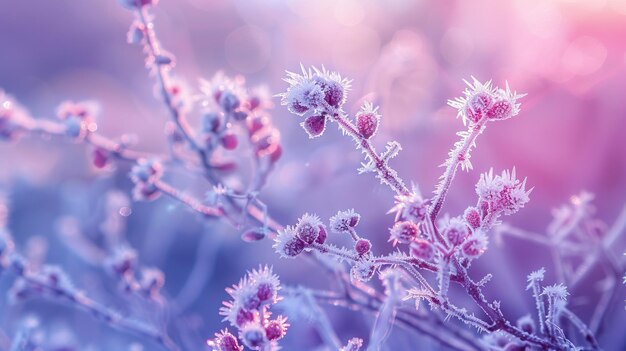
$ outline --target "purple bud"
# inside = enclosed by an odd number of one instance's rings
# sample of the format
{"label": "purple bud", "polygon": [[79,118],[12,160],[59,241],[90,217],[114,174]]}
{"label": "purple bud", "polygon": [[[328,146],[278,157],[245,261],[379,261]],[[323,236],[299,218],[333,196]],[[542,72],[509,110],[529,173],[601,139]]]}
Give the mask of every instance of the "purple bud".
{"label": "purple bud", "polygon": [[434,258],[435,252],[433,245],[429,242],[425,240],[421,239],[417,239],[410,243],[410,252],[412,256],[426,261],[430,261]]}
{"label": "purple bud", "polygon": [[376,132],[378,128],[379,120],[378,116],[373,112],[367,113],[361,113],[357,114],[357,127],[359,132],[363,138],[368,139],[373,136]]}
{"label": "purple bud", "polygon": [[221,145],[226,149],[229,150],[234,150],[238,145],[238,141],[237,136],[233,132],[227,131],[221,136],[220,141]]}
{"label": "purple bud", "polygon": [[370,241],[366,239],[358,239],[355,244],[355,251],[360,255],[358,256],[362,256],[370,252],[372,246]]}
{"label": "purple bud", "polygon": [[325,129],[326,123],[326,117],[322,115],[314,115],[306,118],[305,121],[301,123],[302,128],[306,131],[310,138],[318,137],[322,135]]}
{"label": "purple bud", "polygon": [[262,228],[254,228],[246,231],[241,235],[242,239],[247,242],[253,242],[261,240],[265,238],[265,230]]}

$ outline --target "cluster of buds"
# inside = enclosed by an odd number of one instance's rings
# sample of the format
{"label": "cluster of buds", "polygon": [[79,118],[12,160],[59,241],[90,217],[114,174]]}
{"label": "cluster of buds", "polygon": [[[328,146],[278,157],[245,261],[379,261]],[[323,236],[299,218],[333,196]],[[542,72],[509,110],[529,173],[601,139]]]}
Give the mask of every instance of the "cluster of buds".
{"label": "cluster of buds", "polygon": [[267,112],[267,108],[271,107],[271,103],[262,89],[255,89],[250,92],[246,91],[244,78],[239,76],[232,79],[225,77],[222,73],[218,73],[211,81],[201,81],[201,89],[204,95],[202,102],[203,112],[201,129],[203,142],[210,151],[219,145],[227,150],[235,150],[239,144],[239,138],[233,127],[238,122],[246,132],[247,138],[257,157],[268,156],[271,162],[275,162],[280,158],[282,151],[280,145],[280,132],[271,124],[271,120]]}
{"label": "cluster of buds", "polygon": [[77,140],[82,140],[89,133],[97,131],[97,125],[94,118],[95,114],[95,108],[88,103],[75,103],[71,101],[65,101],[57,109],[57,117],[64,123],[66,135]]}
{"label": "cluster of buds", "polygon": [[9,299],[14,303],[30,298],[40,296],[49,296],[53,297],[60,296],[75,296],[78,292],[65,272],[61,268],[56,266],[46,265],[36,270],[26,266],[24,259],[17,255],[11,256],[12,264],[12,268],[21,276],[26,275],[30,276],[28,280],[20,278],[15,281],[9,292]]}
{"label": "cluster of buds", "polygon": [[358,235],[355,229],[360,220],[360,215],[352,210],[340,211],[329,219],[329,226],[331,231],[338,234],[348,234],[352,240],[353,246],[349,248],[339,248],[330,244],[326,244],[327,234],[325,227],[317,216],[308,214],[303,215],[294,226],[289,226],[279,232],[275,240],[274,248],[281,257],[288,258],[293,258],[305,251],[316,250],[321,253],[329,253],[341,259],[347,259],[351,264],[351,274],[354,279],[366,281],[372,278],[377,268],[371,251],[372,245],[368,239],[362,238]]}
{"label": "cluster of buds", "polygon": [[290,258],[294,258],[300,254],[306,249],[316,244],[324,244],[327,238],[327,232],[325,227],[321,221],[317,216],[309,214],[304,214],[298,221],[295,226],[289,226],[279,232],[275,240],[274,248],[279,253],[281,257]]}
{"label": "cluster of buds", "polygon": [[142,159],[144,158],[138,160],[137,164],[131,169],[130,176],[131,179],[135,185],[133,192],[133,196],[135,200],[140,200],[147,201],[156,199],[160,196],[160,192],[155,183],[160,180],[160,179],[163,174],[163,166],[157,160],[151,159]]}
{"label": "cluster of buds", "polygon": [[526,95],[517,93],[511,91],[507,82],[506,89],[492,87],[491,82],[482,83],[474,77],[472,83],[465,81],[468,87],[464,92],[464,96],[448,101],[448,105],[452,106],[458,110],[458,116],[463,118],[464,123],[476,124],[484,120],[494,121],[508,119],[518,114],[520,110],[520,105],[516,100]]}
{"label": "cluster of buds", "polygon": [[466,216],[471,222],[473,228],[478,223],[475,212],[479,210],[480,226],[486,230],[490,228],[500,215],[510,215],[520,210],[529,200],[529,195],[533,189],[526,190],[526,179],[520,182],[516,177],[515,168],[510,172],[506,170],[500,175],[494,175],[493,170],[482,174],[476,186],[476,192],[478,196],[478,204],[477,209],[467,209]]}
{"label": "cluster of buds", "polygon": [[310,138],[320,137],[324,132],[329,115],[335,113],[340,110],[345,103],[350,85],[350,81],[342,78],[338,73],[330,72],[323,68],[320,70],[314,67],[307,70],[302,65],[302,74],[287,72],[288,76],[284,79],[290,85],[288,89],[285,93],[279,95],[281,98],[281,104],[286,106],[291,113],[301,116],[307,116],[305,120],[301,124],[302,128],[306,131]]}
{"label": "cluster of buds", "polygon": [[138,267],[136,250],[126,247],[119,247],[114,251],[105,264],[109,272],[114,275],[119,279],[121,288],[125,293],[132,294],[136,293],[152,301],[161,302],[162,298],[160,291],[165,282],[165,275],[159,269],[153,268],[142,268],[140,271],[140,279],[137,278],[137,271]]}
{"label": "cluster of buds", "polygon": [[269,308],[280,300],[278,293],[280,286],[279,278],[273,273],[271,268],[266,266],[250,272],[235,285],[231,288],[226,289],[232,300],[225,302],[219,313],[238,331],[237,337],[226,330],[216,333],[214,338],[207,342],[212,351],[243,351],[243,345],[252,350],[279,350],[278,341],[284,337],[289,325],[286,318],[282,314],[273,319]]}

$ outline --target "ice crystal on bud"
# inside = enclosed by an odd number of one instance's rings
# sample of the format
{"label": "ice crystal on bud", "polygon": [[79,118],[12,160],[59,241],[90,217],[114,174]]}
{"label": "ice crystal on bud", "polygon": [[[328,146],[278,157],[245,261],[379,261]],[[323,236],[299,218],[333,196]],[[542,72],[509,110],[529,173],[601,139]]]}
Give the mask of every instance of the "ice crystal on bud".
{"label": "ice crystal on bud", "polygon": [[363,138],[368,139],[372,137],[376,132],[378,128],[379,121],[381,116],[378,113],[378,107],[374,107],[372,103],[368,102],[365,102],[360,111],[356,114],[356,125],[359,132]]}
{"label": "ice crystal on bud", "polygon": [[243,351],[243,347],[239,345],[239,342],[237,338],[226,329],[215,334],[215,338],[207,342],[208,346],[211,347],[211,351]]}
{"label": "ice crystal on bud", "polygon": [[395,197],[396,202],[393,208],[388,213],[396,213],[396,221],[402,220],[411,221],[415,223],[419,223],[425,219],[428,212],[429,200],[425,200],[422,196],[417,186],[413,184],[412,191],[407,195],[399,195]]}
{"label": "ice crystal on bud", "polygon": [[354,279],[360,281],[366,282],[370,280],[374,275],[376,271],[376,265],[372,262],[368,260],[364,260],[355,263],[351,269],[351,274]]}
{"label": "ice crystal on bud", "polygon": [[483,254],[487,250],[488,241],[487,237],[484,232],[477,230],[472,233],[461,245],[461,251],[464,256],[468,258],[473,259],[477,258]]}
{"label": "ice crystal on bud", "polygon": [[427,261],[432,260],[435,256],[435,248],[431,243],[426,240],[422,239],[416,239],[410,243],[410,250],[411,256]]}
{"label": "ice crystal on bud", "polygon": [[263,346],[263,345],[269,341],[266,337],[264,328],[258,323],[248,323],[240,329],[239,337],[242,341],[244,345],[253,350],[260,350]]}
{"label": "ice crystal on bud", "polygon": [[356,227],[360,219],[360,215],[352,209],[345,211],[340,211],[334,216],[330,218],[330,228],[332,232],[339,233],[344,233],[349,232],[352,228]]}
{"label": "ice crystal on bud", "polygon": [[302,116],[308,112],[319,111],[327,111],[329,109],[340,109],[345,102],[350,85],[349,81],[343,78],[337,73],[328,71],[324,68],[318,69],[314,67],[307,69],[301,65],[302,74],[287,71],[287,78],[284,79],[289,85],[287,92],[277,95],[281,97],[281,104],[286,105],[290,112]]}
{"label": "ice crystal on bud", "polygon": [[370,252],[372,246],[370,241],[366,239],[361,239],[356,240],[355,247],[355,251],[361,256],[365,255]]}
{"label": "ice crystal on bud", "polygon": [[396,223],[390,230],[390,237],[388,241],[392,242],[393,246],[396,246],[398,243],[403,244],[409,244],[418,237],[420,233],[420,229],[418,225],[412,222],[408,221],[402,221]]}
{"label": "ice crystal on bud", "polygon": [[469,124],[477,123],[486,118],[490,120],[502,120],[510,118],[518,114],[520,109],[520,103],[516,101],[526,95],[520,94],[511,91],[507,82],[505,89],[493,87],[491,81],[482,83],[472,76],[472,82],[464,81],[469,86],[463,91],[464,96],[456,98],[452,100],[448,100],[448,105],[458,110],[457,117],[462,117],[464,124],[471,123]]}
{"label": "ice crystal on bud", "polygon": [[326,117],[323,115],[313,115],[306,118],[300,125],[304,129],[311,139],[321,136],[325,130],[326,126]]}
{"label": "ice crystal on bud", "polygon": [[467,223],[462,219],[458,217],[454,217],[442,222],[441,229],[442,234],[449,244],[453,246],[457,246],[461,244],[469,234],[469,229]]}
{"label": "ice crystal on bud", "polygon": [[508,215],[512,214],[523,208],[525,204],[529,201],[529,195],[533,189],[525,190],[526,183],[526,179],[520,182],[516,177],[515,168],[510,172],[506,170],[500,175],[494,175],[493,169],[486,173],[481,174],[480,180],[476,185],[476,193],[478,194],[481,205],[481,209],[486,210],[490,213],[497,216],[501,213]]}
{"label": "ice crystal on bud", "polygon": [[279,231],[275,239],[274,248],[279,255],[284,258],[293,258],[300,254],[304,250],[306,243],[297,237],[295,233],[295,229],[292,227],[287,227],[283,230]]}

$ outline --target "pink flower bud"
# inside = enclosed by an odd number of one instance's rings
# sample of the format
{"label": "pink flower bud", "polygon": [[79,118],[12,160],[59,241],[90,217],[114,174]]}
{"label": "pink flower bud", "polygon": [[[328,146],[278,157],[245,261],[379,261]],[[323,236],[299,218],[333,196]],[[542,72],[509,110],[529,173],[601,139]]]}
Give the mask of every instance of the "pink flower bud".
{"label": "pink flower bud", "polygon": [[232,132],[228,131],[223,134],[220,139],[220,142],[223,147],[228,150],[234,150],[238,145],[238,140],[236,135]]}
{"label": "pink flower bud", "polygon": [[326,123],[326,117],[322,115],[314,115],[306,118],[305,121],[301,123],[302,128],[306,131],[310,138],[318,137],[322,135],[325,129]]}
{"label": "pink flower bud", "polygon": [[378,128],[379,120],[378,116],[375,113],[371,112],[369,113],[360,113],[356,115],[357,120],[356,125],[357,123],[357,128],[359,132],[363,138],[368,139],[375,134]]}
{"label": "pink flower bud", "polygon": [[244,345],[253,350],[260,350],[267,341],[265,331],[266,330],[257,323],[249,323],[240,328],[240,337]]}
{"label": "pink flower bud", "polygon": [[372,246],[370,241],[366,239],[359,239],[355,244],[355,251],[360,255],[358,256],[362,256],[370,252]]}
{"label": "pink flower bud", "polygon": [[453,246],[457,246],[461,244],[469,234],[469,229],[465,221],[457,217],[453,217],[442,227],[442,234],[449,244]]}
{"label": "pink flower bud", "polygon": [[480,213],[479,212],[477,208],[473,207],[469,207],[465,210],[464,214],[464,218],[468,225],[469,224],[471,228],[475,229],[480,227],[481,221]]}
{"label": "pink flower bud", "polygon": [[408,244],[417,238],[420,233],[420,229],[418,225],[412,222],[408,221],[404,221],[400,222],[396,222],[394,226],[390,230],[390,237],[388,241],[392,242],[394,246],[398,244]]}
{"label": "pink flower bud", "polygon": [[235,324],[238,326],[242,326],[251,322],[254,321],[255,317],[254,313],[250,311],[246,310],[242,308],[238,308],[235,320]]}
{"label": "pink flower bud", "polygon": [[266,336],[268,340],[278,340],[284,337],[287,331],[288,325],[285,318],[279,315],[279,319],[271,320],[266,324],[265,329]]}
{"label": "pink flower bud", "polygon": [[322,224],[319,218],[315,215],[305,214],[297,222],[295,229],[296,236],[309,246],[316,241],[319,235],[319,228]]}
{"label": "pink flower bud", "polygon": [[247,124],[250,135],[252,135],[263,129],[268,123],[268,119],[266,117],[258,116],[252,116],[254,117],[250,118],[248,124]]}
{"label": "pink flower bud", "polygon": [[104,149],[98,147],[93,150],[92,155],[92,160],[94,167],[100,169],[104,168],[109,164],[110,156],[108,151]]}
{"label": "pink flower bud", "polygon": [[319,234],[316,240],[316,242],[320,244],[324,244],[326,240],[327,236],[327,233],[325,228],[324,225],[320,225],[319,228]]}
{"label": "pink flower bud", "polygon": [[429,261],[433,259],[435,255],[435,251],[433,245],[429,242],[423,239],[417,239],[410,243],[410,252],[412,256],[426,261]]}
{"label": "pink flower bud", "polygon": [[490,108],[487,112],[487,117],[492,120],[501,120],[510,118],[513,114],[513,105],[510,100],[504,99],[506,100],[500,100],[495,102]]}
{"label": "pink flower bud", "polygon": [[372,278],[376,271],[376,266],[373,262],[365,260],[367,261],[361,261],[357,262],[352,266],[351,270],[351,274],[354,279],[365,282],[369,281]]}
{"label": "pink flower bud", "polygon": [[479,231],[475,231],[471,236],[467,238],[465,242],[461,246],[461,251],[466,258],[474,259],[479,257],[486,251],[488,242],[487,238],[483,232]]}
{"label": "pink flower bud", "polygon": [[273,151],[269,154],[270,161],[273,163],[275,163],[281,158],[282,154],[282,148],[280,145],[276,145],[276,146]]}

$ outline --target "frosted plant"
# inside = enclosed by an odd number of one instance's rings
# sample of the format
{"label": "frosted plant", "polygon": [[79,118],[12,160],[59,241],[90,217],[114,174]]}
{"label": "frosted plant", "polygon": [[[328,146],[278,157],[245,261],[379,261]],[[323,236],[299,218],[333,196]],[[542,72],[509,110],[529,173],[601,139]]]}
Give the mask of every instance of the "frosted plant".
{"label": "frosted plant", "polygon": [[[12,142],[31,135],[64,140],[88,147],[93,168],[109,171],[125,163],[134,186],[131,197],[138,201],[172,201],[197,214],[206,223],[225,222],[240,232],[244,241],[274,240],[274,250],[283,258],[296,259],[305,257],[332,277],[335,288],[317,289],[300,286],[283,288],[285,311],[306,316],[327,348],[349,351],[385,349],[398,326],[428,338],[445,348],[456,350],[543,350],[600,349],[597,337],[623,275],[623,263],[613,257],[610,248],[626,225],[626,209],[610,229],[594,218],[589,192],[573,197],[570,203],[556,210],[546,236],[526,232],[501,223],[502,219],[523,209],[529,201],[531,191],[513,169],[495,173],[492,169],[476,177],[476,201],[454,216],[441,213],[457,169],[472,170],[470,158],[478,137],[491,122],[511,119],[519,114],[521,94],[473,79],[461,97],[448,101],[467,129],[458,133],[460,140],[453,146],[432,196],[424,196],[417,185],[405,181],[391,165],[403,147],[391,139],[378,151],[373,144],[383,119],[378,106],[366,101],[353,117],[345,111],[352,82],[331,70],[301,67],[301,73],[287,72],[287,90],[279,95],[281,104],[302,120],[300,124],[310,138],[322,137],[330,123],[335,123],[364,155],[358,174],[374,173],[377,179],[392,190],[394,219],[388,224],[390,248],[374,248],[368,229],[355,209],[340,210],[328,220],[309,212],[285,226],[273,219],[259,194],[282,154],[280,135],[270,118],[271,99],[264,89],[247,87],[243,76],[228,77],[220,72],[200,82],[196,92],[186,84],[186,80],[175,75],[176,57],[161,46],[151,11],[157,0],[120,0],[134,19],[127,34],[128,43],[141,47],[146,68],[155,80],[156,93],[168,116],[165,131],[166,153],[138,151],[136,140],[128,134],[113,138],[101,135],[97,123],[100,112],[91,102],[61,102],[54,118],[36,118],[4,92],[0,93],[0,138]],[[104,268],[122,289],[125,306],[131,310],[137,297],[161,314],[156,318],[132,318],[90,298],[73,284],[65,269],[30,260],[30,255],[19,254],[5,224],[6,210],[0,206],[0,271],[17,277],[9,293],[13,304],[36,297],[68,303],[97,317],[108,325],[170,350],[205,348],[180,331],[185,329],[182,298],[171,301],[165,288],[165,274],[156,267],[143,267],[139,253],[125,237],[125,218],[131,211],[127,196],[112,196],[99,229],[103,236],[92,236],[77,214],[60,220],[61,238],[71,252],[93,266]],[[214,351],[277,350],[289,326],[284,315],[273,316],[270,310],[279,302],[281,285],[270,267],[260,266],[227,291],[231,298],[219,312],[235,331],[222,330],[206,343]],[[556,284],[544,285],[546,270],[542,268],[528,276],[528,289],[537,309],[514,322],[487,290],[492,274],[476,279],[470,273],[471,266],[490,249],[491,242],[508,233],[546,246],[555,259]],[[606,262],[608,281],[589,324],[572,312],[568,304],[593,267]],[[367,344],[363,339],[337,335],[322,305],[340,306],[374,315]],[[174,171],[207,181],[201,194],[174,186]],[[25,323],[13,337],[14,349],[30,343],[33,329],[45,327]],[[198,275],[190,274],[184,290],[200,296],[196,280]],[[199,254],[194,269],[203,266],[203,255]],[[378,277],[382,284],[371,281]]]}
{"label": "frosted plant", "polygon": [[273,317],[269,309],[280,300],[278,293],[281,287],[278,277],[272,273],[272,269],[266,266],[250,272],[235,285],[231,288],[226,289],[232,300],[224,301],[224,306],[219,313],[224,316],[224,321],[228,321],[238,332],[236,337],[227,330],[223,330],[215,334],[215,338],[207,342],[213,351],[239,351],[244,349],[239,343],[252,350],[262,350],[266,351],[279,350],[278,341],[284,337],[289,326],[287,318],[281,315]]}
{"label": "frosted plant", "polygon": [[[340,211],[330,219],[329,225],[332,233],[349,233],[353,243],[352,247],[339,247],[325,241],[303,240],[294,227],[288,227],[279,232],[274,248],[283,257],[295,257],[309,252],[332,257],[349,265],[352,284],[368,281],[385,267],[396,267],[400,273],[393,274],[400,283],[398,288],[387,290],[378,309],[378,318],[372,336],[370,350],[378,349],[389,332],[394,319],[393,306],[398,302],[397,291],[405,291],[401,298],[428,302],[432,309],[440,310],[449,318],[456,318],[481,332],[495,333],[502,332],[509,335],[508,348],[538,347],[542,348],[569,349],[574,343],[564,335],[560,326],[560,317],[565,309],[567,290],[562,284],[541,289],[539,283],[543,278],[543,270],[529,275],[529,285],[537,302],[541,328],[540,332],[516,326],[505,318],[498,301],[489,301],[482,291],[490,279],[491,274],[477,282],[470,277],[468,269],[473,261],[481,257],[488,248],[489,232],[498,224],[500,216],[513,214],[526,206],[531,190],[526,190],[526,180],[518,180],[515,169],[494,176],[493,169],[481,175],[476,185],[477,205],[468,207],[461,216],[437,220],[457,168],[471,169],[470,152],[475,146],[476,139],[484,130],[488,122],[504,120],[514,117],[521,111],[518,99],[525,96],[511,91],[508,85],[503,89],[492,87],[491,82],[481,83],[475,79],[465,91],[463,97],[448,101],[456,110],[469,130],[459,133],[461,140],[456,143],[444,165],[445,171],[431,199],[424,199],[416,185],[410,191],[388,161],[402,149],[396,141],[389,142],[386,152],[378,153],[369,140],[375,133],[381,118],[373,104],[366,103],[353,119],[342,110],[348,91],[347,81],[338,74],[314,68],[308,69],[302,68],[302,74],[289,72],[285,80],[289,85],[287,92],[280,95],[282,104],[295,114],[306,118],[302,125],[309,136],[321,136],[327,122],[336,122],[343,133],[350,136],[365,155],[365,162],[359,173],[374,172],[381,183],[389,186],[395,194],[397,204],[389,211],[397,214],[388,239],[394,245],[408,245],[408,251],[399,250],[387,255],[376,255],[369,240],[362,238],[357,229],[360,216],[352,211]],[[448,293],[452,282],[460,284],[486,317],[482,318],[455,304]],[[580,324],[580,331],[593,348],[598,349],[597,343],[584,324]],[[299,219],[298,224],[316,219],[309,227],[323,228],[316,216],[307,214]],[[340,98],[332,105],[324,97],[335,93],[333,89],[341,89]],[[422,273],[435,272],[436,289]],[[336,84],[332,89],[323,84],[330,76]],[[390,275],[381,273],[381,279],[385,280]]]}

